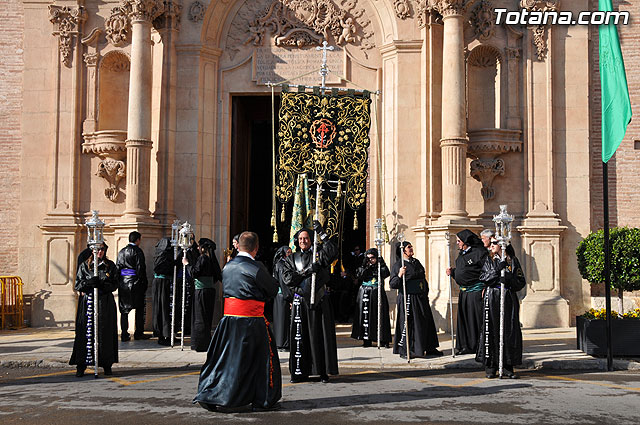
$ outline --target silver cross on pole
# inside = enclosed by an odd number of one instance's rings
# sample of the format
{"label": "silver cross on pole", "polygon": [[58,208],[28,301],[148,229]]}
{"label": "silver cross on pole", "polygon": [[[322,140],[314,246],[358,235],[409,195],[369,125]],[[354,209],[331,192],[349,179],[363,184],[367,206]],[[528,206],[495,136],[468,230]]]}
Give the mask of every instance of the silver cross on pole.
{"label": "silver cross on pole", "polygon": [[323,54],[322,55],[322,62],[321,67],[319,73],[321,77],[321,87],[325,87],[325,83],[326,77],[329,72],[327,65],[327,51],[332,51],[335,49],[333,46],[329,46],[326,40],[323,42],[321,47],[316,47],[317,52],[318,51],[322,50]]}

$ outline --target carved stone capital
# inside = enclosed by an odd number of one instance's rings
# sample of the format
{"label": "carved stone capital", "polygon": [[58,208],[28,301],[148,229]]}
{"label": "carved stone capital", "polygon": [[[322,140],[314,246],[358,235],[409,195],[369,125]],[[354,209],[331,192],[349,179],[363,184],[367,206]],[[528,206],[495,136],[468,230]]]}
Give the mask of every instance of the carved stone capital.
{"label": "carved stone capital", "polygon": [[203,20],[205,15],[206,10],[206,6],[200,1],[196,0],[196,1],[192,2],[189,8],[188,15],[190,20],[197,23]]}
{"label": "carved stone capital", "polygon": [[470,164],[470,173],[472,177],[482,183],[481,193],[485,201],[492,200],[495,196],[495,190],[492,185],[494,178],[499,175],[504,175],[505,169],[505,161],[499,158],[493,159],[475,159]]}
{"label": "carved stone capital", "polygon": [[466,6],[467,4],[467,0],[432,0],[432,4],[435,9],[445,18],[449,16],[464,15]]}
{"label": "carved stone capital", "polygon": [[98,54],[96,53],[85,53],[83,56],[84,61],[87,67],[95,67],[97,64],[98,58]]}
{"label": "carved stone capital", "polygon": [[132,22],[137,21],[145,21],[151,23],[164,11],[164,2],[161,0],[122,0],[121,4],[127,8],[129,18]]}
{"label": "carved stone capital", "polygon": [[480,40],[484,41],[494,36],[496,16],[493,9],[494,9],[493,5],[487,0],[481,0],[471,12],[469,20],[476,36]]}
{"label": "carved stone capital", "polygon": [[59,50],[61,55],[62,61],[66,66],[70,66],[72,58],[71,51],[71,40],[72,36],[78,36],[80,32],[80,26],[87,18],[87,13],[84,7],[80,6],[76,8],[72,8],[67,6],[48,5],[49,15],[49,19],[56,27],[53,34],[59,37]]}
{"label": "carved stone capital", "polygon": [[126,167],[123,161],[107,158],[100,161],[97,168],[96,175],[103,178],[107,181],[108,185],[104,192],[106,198],[114,202],[118,199],[119,191],[119,185],[122,179],[126,177]]}
{"label": "carved stone capital", "polygon": [[508,129],[493,129],[490,128],[486,129],[472,130],[468,132],[469,136],[469,145],[467,151],[470,157],[479,158],[490,158],[504,153],[515,152],[519,152],[522,150],[521,131]]}
{"label": "carved stone capital", "polygon": [[116,47],[120,47],[126,44],[130,30],[130,23],[127,6],[121,5],[113,8],[110,15],[105,22],[105,36],[108,41]]}
{"label": "carved stone capital", "polygon": [[84,134],[83,133],[84,142],[82,146],[82,152],[88,154],[94,154],[99,156],[104,159],[108,157],[114,159],[120,160],[126,158],[126,148],[125,141],[127,132],[122,130],[103,130]]}
{"label": "carved stone capital", "polygon": [[181,17],[182,9],[182,5],[178,1],[174,0],[164,0],[164,9],[160,15],[155,19],[153,23],[155,28],[159,30],[173,30],[178,31],[180,28]]}
{"label": "carved stone capital", "polygon": [[508,59],[517,59],[519,58],[521,53],[521,49],[519,48],[511,48],[507,47],[506,49],[505,47],[505,52]]}

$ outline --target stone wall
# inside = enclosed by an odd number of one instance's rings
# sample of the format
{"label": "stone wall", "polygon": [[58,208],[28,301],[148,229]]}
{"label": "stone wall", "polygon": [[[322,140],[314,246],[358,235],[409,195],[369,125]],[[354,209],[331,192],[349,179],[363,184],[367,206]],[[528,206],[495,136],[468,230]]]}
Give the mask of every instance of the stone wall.
{"label": "stone wall", "polygon": [[24,14],[21,0],[3,0],[0,4],[0,69],[0,153],[0,183],[0,250],[0,275],[16,273],[18,265],[16,227],[19,221],[20,179],[21,129],[23,67],[23,48]]}

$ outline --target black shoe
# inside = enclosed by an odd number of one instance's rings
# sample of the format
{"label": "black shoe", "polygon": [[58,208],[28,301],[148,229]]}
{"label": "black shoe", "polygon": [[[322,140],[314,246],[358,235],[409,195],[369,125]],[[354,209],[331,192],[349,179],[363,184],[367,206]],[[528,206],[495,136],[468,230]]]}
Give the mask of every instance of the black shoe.
{"label": "black shoe", "polygon": [[363,345],[363,347],[370,347],[372,346],[372,342],[369,340],[364,340]]}
{"label": "black shoe", "polygon": [[330,379],[328,375],[321,375],[321,382],[324,383],[328,383]]}
{"label": "black shoe", "polygon": [[121,340],[122,342],[126,342],[130,341],[131,338],[129,333],[125,333],[121,334]]}
{"label": "black shoe", "polygon": [[302,377],[296,377],[292,376],[290,379],[290,383],[300,383],[304,381],[305,381],[306,378]]}
{"label": "black shoe", "polygon": [[170,346],[171,343],[169,338],[159,337],[158,342],[159,345],[166,346]]}
{"label": "black shoe", "polygon": [[425,352],[426,356],[432,356],[439,357],[443,356],[443,352],[440,351],[436,349],[432,349],[434,350],[429,350]]}
{"label": "black shoe", "polygon": [[104,373],[106,376],[110,376],[114,374],[113,373],[111,366],[106,366],[102,369],[104,369]]}
{"label": "black shoe", "polygon": [[137,340],[147,340],[151,338],[152,337],[151,335],[142,333],[138,334],[134,333],[134,339]]}
{"label": "black shoe", "polygon": [[503,373],[502,378],[513,379],[517,379],[520,377],[512,371],[507,370],[503,370]]}
{"label": "black shoe", "polygon": [[256,406],[252,406],[252,411],[255,412],[273,411],[282,409],[280,403],[276,402],[273,406],[268,407]]}
{"label": "black shoe", "polygon": [[386,345],[385,343],[383,347],[386,349],[389,349],[390,347],[388,343],[386,343]]}
{"label": "black shoe", "polygon": [[485,370],[487,379],[492,379],[496,378],[496,369],[490,368],[486,368]]}
{"label": "black shoe", "polygon": [[495,373],[493,374],[487,373],[486,376],[487,379],[492,379],[496,378],[496,374]]}
{"label": "black shoe", "polygon": [[456,355],[460,355],[473,354],[474,352],[472,350],[464,348],[465,349],[460,349],[456,350]]}
{"label": "black shoe", "polygon": [[81,367],[83,368],[78,367],[75,374],[76,377],[83,377],[85,372],[85,369],[87,368]]}

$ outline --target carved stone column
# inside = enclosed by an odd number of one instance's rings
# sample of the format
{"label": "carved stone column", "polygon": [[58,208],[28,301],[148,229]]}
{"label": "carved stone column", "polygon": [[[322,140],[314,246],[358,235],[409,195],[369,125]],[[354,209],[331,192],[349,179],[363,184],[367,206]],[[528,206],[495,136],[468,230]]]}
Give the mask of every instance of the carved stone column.
{"label": "carved stone column", "polygon": [[151,40],[151,27],[153,20],[163,12],[163,2],[159,0],[127,0],[123,2],[128,6],[132,35],[127,138],[126,142],[127,152],[127,179],[125,217],[126,221],[139,221],[150,217],[149,205],[151,140],[152,61]]}
{"label": "carved stone column", "polygon": [[442,137],[441,141],[442,159],[442,206],[441,221],[449,222],[455,220],[466,219],[466,172],[467,139],[466,118],[466,85],[464,55],[464,23],[463,10],[466,0],[440,0],[435,7],[443,17],[443,65],[442,88]]}

